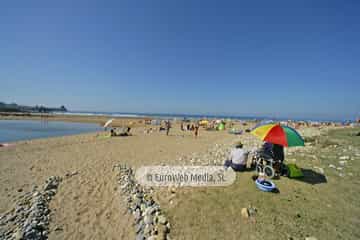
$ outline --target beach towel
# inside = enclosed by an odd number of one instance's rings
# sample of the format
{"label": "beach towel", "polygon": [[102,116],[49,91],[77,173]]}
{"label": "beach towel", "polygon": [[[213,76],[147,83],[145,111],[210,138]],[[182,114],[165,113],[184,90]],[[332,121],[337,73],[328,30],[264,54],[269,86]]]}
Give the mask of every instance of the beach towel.
{"label": "beach towel", "polygon": [[288,177],[291,178],[300,178],[304,176],[302,170],[295,164],[289,164],[287,165],[288,173]]}

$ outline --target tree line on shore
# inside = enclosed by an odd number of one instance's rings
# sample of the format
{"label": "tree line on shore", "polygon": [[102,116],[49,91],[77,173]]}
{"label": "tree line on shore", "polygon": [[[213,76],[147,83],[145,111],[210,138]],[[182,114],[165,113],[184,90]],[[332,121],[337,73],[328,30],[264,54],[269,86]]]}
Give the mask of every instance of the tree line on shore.
{"label": "tree line on shore", "polygon": [[40,105],[33,106],[19,105],[15,103],[11,103],[9,104],[2,102],[0,102],[0,112],[30,112],[39,113],[58,112],[67,112],[67,110],[65,106],[63,106],[63,105],[58,108],[48,107]]}

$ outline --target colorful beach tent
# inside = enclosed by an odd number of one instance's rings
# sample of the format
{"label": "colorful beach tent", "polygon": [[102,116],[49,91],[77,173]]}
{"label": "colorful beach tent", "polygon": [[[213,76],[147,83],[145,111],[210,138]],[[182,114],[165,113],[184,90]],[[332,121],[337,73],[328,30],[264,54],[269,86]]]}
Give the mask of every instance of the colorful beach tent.
{"label": "colorful beach tent", "polygon": [[222,121],[218,126],[218,130],[225,130],[225,125]]}
{"label": "colorful beach tent", "polygon": [[199,125],[204,126],[208,125],[209,123],[209,121],[207,120],[200,120],[199,123]]}
{"label": "colorful beach tent", "polygon": [[278,124],[265,124],[267,125],[262,125],[254,129],[251,133],[256,136],[260,138],[261,140],[275,144],[281,145],[285,147],[302,146],[304,146],[304,140],[296,130],[287,126],[282,125]]}

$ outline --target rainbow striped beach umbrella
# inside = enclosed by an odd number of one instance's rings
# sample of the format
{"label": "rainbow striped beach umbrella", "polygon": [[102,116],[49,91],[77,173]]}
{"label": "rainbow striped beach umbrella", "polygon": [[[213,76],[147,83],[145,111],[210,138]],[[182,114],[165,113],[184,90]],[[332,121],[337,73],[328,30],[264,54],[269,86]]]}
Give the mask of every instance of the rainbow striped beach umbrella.
{"label": "rainbow striped beach umbrella", "polygon": [[275,144],[281,145],[285,147],[302,146],[304,146],[304,140],[296,130],[290,127],[281,125],[279,124],[267,124],[265,125],[259,126],[252,131],[251,133],[256,136],[260,138],[261,140]]}

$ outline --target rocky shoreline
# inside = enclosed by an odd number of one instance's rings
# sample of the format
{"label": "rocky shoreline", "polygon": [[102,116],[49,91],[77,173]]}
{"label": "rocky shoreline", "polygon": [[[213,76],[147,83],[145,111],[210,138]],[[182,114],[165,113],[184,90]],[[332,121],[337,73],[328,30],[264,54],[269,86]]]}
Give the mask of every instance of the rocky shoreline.
{"label": "rocky shoreline", "polygon": [[136,183],[133,168],[121,165],[116,165],[113,169],[117,171],[118,181],[123,199],[127,206],[129,213],[133,215],[134,219],[134,224],[136,236],[136,240],[142,240],[146,239],[151,240],[170,240],[170,224],[160,208],[160,205],[153,200],[152,195],[153,189],[143,187]]}
{"label": "rocky shoreline", "polygon": [[62,180],[60,177],[52,176],[46,180],[44,185],[41,188],[34,186],[32,191],[21,195],[15,203],[15,206],[9,211],[3,215],[0,216],[0,239],[5,240],[19,240],[24,239],[39,240],[48,239],[50,218],[50,213],[49,204],[53,197],[56,195],[58,187]]}

